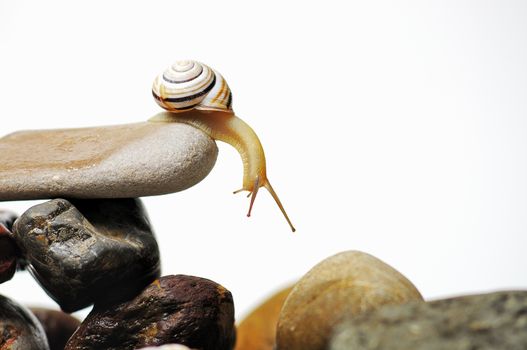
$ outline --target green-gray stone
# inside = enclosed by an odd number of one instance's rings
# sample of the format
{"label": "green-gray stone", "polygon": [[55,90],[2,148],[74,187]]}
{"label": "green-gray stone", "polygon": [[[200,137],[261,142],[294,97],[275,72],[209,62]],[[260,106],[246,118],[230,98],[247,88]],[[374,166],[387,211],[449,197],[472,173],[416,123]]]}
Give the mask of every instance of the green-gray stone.
{"label": "green-gray stone", "polygon": [[527,291],[507,291],[480,295],[473,295],[435,301],[427,303],[412,303],[394,306],[386,306],[373,312],[360,315],[338,326],[329,350],[444,350],[496,350],[500,349],[515,350],[527,350]]}

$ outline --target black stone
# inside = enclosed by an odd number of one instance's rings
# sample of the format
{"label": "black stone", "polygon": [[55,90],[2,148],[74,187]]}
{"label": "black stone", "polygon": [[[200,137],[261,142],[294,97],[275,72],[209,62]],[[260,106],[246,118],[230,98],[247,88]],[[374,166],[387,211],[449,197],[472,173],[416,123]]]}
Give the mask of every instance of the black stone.
{"label": "black stone", "polygon": [[56,199],[32,207],[19,217],[13,226],[13,235],[23,255],[28,262],[28,269],[49,295],[67,312],[77,311],[96,302],[107,303],[126,299],[134,295],[160,275],[159,250],[146,213],[139,199],[64,200]]}
{"label": "black stone", "polygon": [[43,329],[33,314],[27,309],[15,302],[5,297],[0,295],[0,349],[11,350],[49,350],[48,343]]}

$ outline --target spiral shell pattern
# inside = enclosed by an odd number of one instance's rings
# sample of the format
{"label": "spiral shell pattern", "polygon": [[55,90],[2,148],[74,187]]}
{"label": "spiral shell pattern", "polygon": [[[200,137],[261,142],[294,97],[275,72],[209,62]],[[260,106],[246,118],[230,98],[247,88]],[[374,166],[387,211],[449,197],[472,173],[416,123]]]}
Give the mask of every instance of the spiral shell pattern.
{"label": "spiral shell pattern", "polygon": [[161,74],[155,78],[152,89],[153,96],[158,104],[165,109],[172,112],[183,112],[194,108],[204,110],[225,110],[230,111],[232,103],[232,94],[224,78],[217,72],[206,65],[196,61],[177,61]]}

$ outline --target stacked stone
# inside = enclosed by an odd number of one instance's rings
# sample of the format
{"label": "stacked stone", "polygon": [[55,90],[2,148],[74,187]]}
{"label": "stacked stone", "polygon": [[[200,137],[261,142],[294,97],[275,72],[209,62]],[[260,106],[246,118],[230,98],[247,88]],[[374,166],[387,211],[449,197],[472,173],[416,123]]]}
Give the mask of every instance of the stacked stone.
{"label": "stacked stone", "polygon": [[38,309],[29,310],[9,299],[0,296],[0,348],[16,350],[82,350],[105,349],[183,350],[200,349],[234,350],[454,349],[527,349],[527,291],[508,291],[425,302],[416,287],[398,271],[371,255],[357,251],[342,252],[317,264],[296,283],[277,293],[247,316],[235,330],[233,300],[230,292],[218,283],[199,277],[180,275],[162,276],[158,246],[146,212],[138,197],[184,190],[203,179],[214,165],[217,153],[214,142],[199,131],[185,125],[171,124],[137,123],[130,125],[84,129],[19,132],[0,139],[0,200],[44,199],[48,201],[30,208],[18,218],[14,213],[0,210],[0,283],[9,281],[18,267],[27,269],[47,293],[68,314],[93,304],[93,309],[82,323],[63,312]]}
{"label": "stacked stone", "polygon": [[[137,123],[128,125],[92,128],[19,132],[0,139],[0,161],[5,165],[0,170],[0,200],[51,199],[30,208],[19,217],[9,211],[0,211],[0,283],[10,280],[18,267],[27,269],[40,285],[64,312],[42,309],[29,310],[4,297],[0,297],[0,349],[25,350],[136,349],[167,344],[163,349],[233,349],[235,336],[233,299],[230,292],[219,284],[204,278],[182,275],[162,276],[158,246],[146,212],[138,197],[184,190],[202,180],[211,170],[217,155],[216,145],[208,136],[189,126],[178,124]],[[82,323],[67,314],[94,304],[92,311]]]}

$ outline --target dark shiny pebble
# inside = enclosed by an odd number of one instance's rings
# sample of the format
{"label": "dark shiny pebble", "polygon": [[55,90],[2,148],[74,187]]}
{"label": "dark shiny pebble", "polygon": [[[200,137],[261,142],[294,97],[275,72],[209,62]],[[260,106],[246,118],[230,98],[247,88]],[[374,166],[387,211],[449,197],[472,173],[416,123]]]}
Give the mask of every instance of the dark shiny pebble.
{"label": "dark shiny pebble", "polygon": [[209,350],[229,350],[233,348],[235,338],[234,317],[234,307],[231,293],[221,285],[207,279],[183,275],[169,275],[153,282],[137,296],[131,300],[108,307],[103,307],[96,305],[66,345],[65,350],[84,350],[95,349],[118,350],[130,350],[144,347],[175,343],[184,345],[192,349]]}
{"label": "dark shiny pebble", "polygon": [[17,217],[16,213],[6,210],[0,210],[0,283],[4,283],[12,278],[16,270],[17,262],[17,255],[18,251],[14,240],[11,231],[12,226]]}
{"label": "dark shiny pebble", "polygon": [[146,213],[139,199],[66,200],[56,199],[35,206],[29,209],[18,218],[13,226],[13,236],[28,264],[27,268],[51,298],[55,300],[65,312],[77,311],[96,302],[111,303],[127,299],[134,296],[160,275],[159,250]]}
{"label": "dark shiny pebble", "polygon": [[49,350],[47,339],[43,329],[39,322],[36,318],[29,310],[10,299],[0,295],[0,349],[4,350]]}

